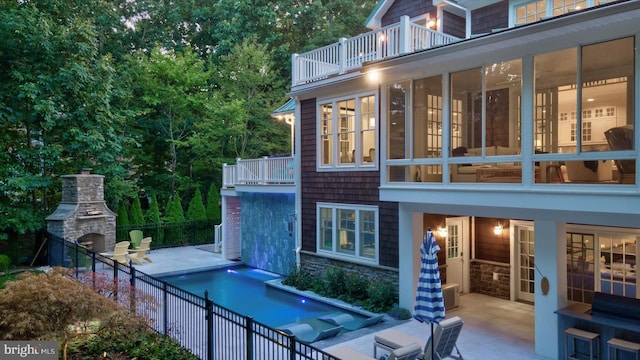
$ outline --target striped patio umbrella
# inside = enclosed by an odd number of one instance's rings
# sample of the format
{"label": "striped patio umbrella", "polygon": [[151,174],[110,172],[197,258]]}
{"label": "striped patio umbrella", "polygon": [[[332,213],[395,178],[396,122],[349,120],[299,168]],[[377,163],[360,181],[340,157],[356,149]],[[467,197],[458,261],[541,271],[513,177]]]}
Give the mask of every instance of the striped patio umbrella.
{"label": "striped patio umbrella", "polygon": [[[429,227],[424,238],[423,243],[420,249],[421,253],[421,267],[417,290],[416,299],[414,310],[414,318],[421,322],[427,322],[431,324],[431,337],[428,343],[433,343],[434,323],[438,324],[441,320],[445,318],[445,310],[441,282],[438,265],[437,254],[440,249]],[[432,355],[431,359],[434,359],[434,347],[432,344],[431,349]]]}

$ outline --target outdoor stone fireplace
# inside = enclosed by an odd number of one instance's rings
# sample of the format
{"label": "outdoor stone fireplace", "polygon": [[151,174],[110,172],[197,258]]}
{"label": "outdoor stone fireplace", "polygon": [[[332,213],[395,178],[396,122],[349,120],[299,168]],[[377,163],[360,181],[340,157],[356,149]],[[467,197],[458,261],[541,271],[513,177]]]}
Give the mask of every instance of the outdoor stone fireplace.
{"label": "outdoor stone fireplace", "polygon": [[98,252],[112,251],[115,243],[116,233],[116,214],[107,207],[104,201],[104,176],[100,175],[90,174],[90,169],[83,169],[80,174],[62,176],[62,199],[56,210],[46,218],[48,232],[70,242],[76,242]]}

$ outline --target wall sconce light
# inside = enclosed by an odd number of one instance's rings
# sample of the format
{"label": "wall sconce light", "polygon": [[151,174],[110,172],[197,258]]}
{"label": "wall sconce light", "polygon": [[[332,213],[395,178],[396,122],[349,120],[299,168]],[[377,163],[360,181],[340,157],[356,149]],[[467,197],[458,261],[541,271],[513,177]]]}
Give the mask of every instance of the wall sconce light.
{"label": "wall sconce light", "polygon": [[430,29],[435,30],[437,26],[437,20],[435,19],[429,19],[427,22],[427,27]]}
{"label": "wall sconce light", "polygon": [[503,228],[501,224],[499,222],[494,228],[493,230],[495,235],[500,235],[502,232]]}
{"label": "wall sconce light", "polygon": [[438,232],[439,236],[444,237],[446,237],[448,233],[447,228],[443,226],[439,226],[441,227],[438,227]]}

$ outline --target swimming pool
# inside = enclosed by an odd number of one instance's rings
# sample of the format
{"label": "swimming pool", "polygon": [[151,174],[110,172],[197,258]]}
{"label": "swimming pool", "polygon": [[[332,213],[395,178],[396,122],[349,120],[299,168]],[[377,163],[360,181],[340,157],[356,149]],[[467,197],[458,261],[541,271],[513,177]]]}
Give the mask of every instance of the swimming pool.
{"label": "swimming pool", "polygon": [[267,286],[265,282],[282,278],[278,275],[245,266],[236,266],[220,269],[170,276],[164,276],[159,278],[170,284],[200,296],[204,296],[204,291],[208,290],[209,298],[217,304],[244,315],[252,316],[254,320],[274,328],[289,323],[308,323],[320,331],[334,326],[317,318],[321,316],[338,313],[348,313],[358,320],[363,320],[366,316],[329,304],[311,299],[270,286]]}

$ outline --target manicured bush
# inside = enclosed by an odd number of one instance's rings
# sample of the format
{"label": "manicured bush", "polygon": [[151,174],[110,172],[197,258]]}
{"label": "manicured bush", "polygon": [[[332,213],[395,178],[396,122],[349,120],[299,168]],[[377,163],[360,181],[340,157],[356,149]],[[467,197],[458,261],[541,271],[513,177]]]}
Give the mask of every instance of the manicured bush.
{"label": "manicured bush", "polygon": [[161,222],[161,218],[157,196],[154,194],[152,197],[151,203],[149,208],[145,215],[147,225],[148,224],[158,224]]}
{"label": "manicured bush", "polygon": [[124,201],[120,201],[118,207],[117,219],[116,220],[118,226],[130,225],[129,218],[129,217],[126,205]]}
{"label": "manicured bush", "polygon": [[136,196],[133,201],[129,213],[129,220],[130,224],[140,225],[145,223],[144,218],[142,211],[140,200],[138,196]]}
{"label": "manicured bush", "polygon": [[206,220],[207,218],[206,211],[203,202],[201,193],[199,187],[197,187],[194,196],[190,201],[187,213],[187,220]]}

